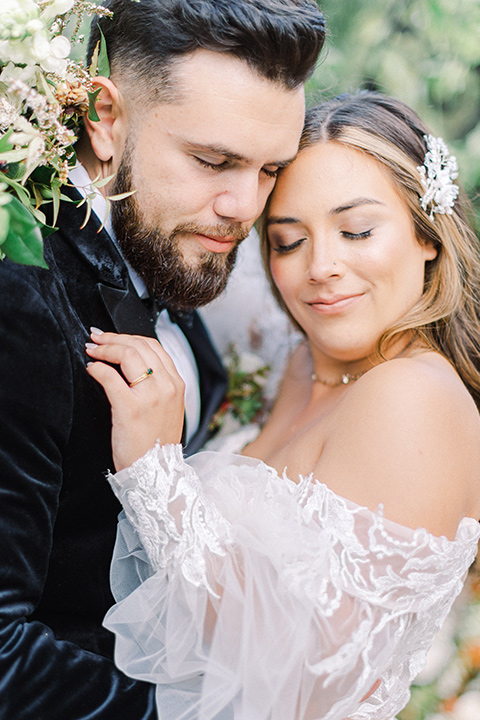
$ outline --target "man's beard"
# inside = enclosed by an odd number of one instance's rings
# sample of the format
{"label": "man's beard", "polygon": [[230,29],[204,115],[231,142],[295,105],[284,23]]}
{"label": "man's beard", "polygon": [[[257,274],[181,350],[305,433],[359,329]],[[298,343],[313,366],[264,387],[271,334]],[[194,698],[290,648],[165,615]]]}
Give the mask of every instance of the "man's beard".
{"label": "man's beard", "polygon": [[[237,225],[202,226],[194,224],[183,224],[176,226],[171,233],[163,232],[161,227],[150,228],[144,221],[134,194],[126,198],[112,202],[111,217],[114,233],[125,258],[138,273],[144,281],[150,294],[173,310],[187,311],[207,304],[223,291],[235,263],[238,245],[248,234],[247,230]],[[183,233],[199,233],[204,235],[222,237],[233,236],[239,241],[228,253],[216,253],[205,250],[196,267],[192,267],[186,263],[179,247],[178,238]],[[127,147],[114,182],[113,195],[133,191],[130,152]]]}

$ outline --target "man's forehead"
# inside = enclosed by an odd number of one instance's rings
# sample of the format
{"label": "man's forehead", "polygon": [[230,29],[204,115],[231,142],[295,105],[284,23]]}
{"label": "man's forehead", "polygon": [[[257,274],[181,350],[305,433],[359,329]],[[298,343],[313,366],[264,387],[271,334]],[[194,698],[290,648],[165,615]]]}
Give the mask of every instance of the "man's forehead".
{"label": "man's forehead", "polygon": [[206,91],[211,95],[215,95],[229,88],[233,91],[252,91],[254,87],[259,88],[275,87],[281,92],[288,94],[294,94],[298,91],[302,91],[302,85],[293,89],[288,87],[284,83],[266,78],[246,61],[227,52],[218,52],[200,48],[175,60],[169,67],[168,71],[170,84],[175,91],[179,102],[188,102],[191,97]]}

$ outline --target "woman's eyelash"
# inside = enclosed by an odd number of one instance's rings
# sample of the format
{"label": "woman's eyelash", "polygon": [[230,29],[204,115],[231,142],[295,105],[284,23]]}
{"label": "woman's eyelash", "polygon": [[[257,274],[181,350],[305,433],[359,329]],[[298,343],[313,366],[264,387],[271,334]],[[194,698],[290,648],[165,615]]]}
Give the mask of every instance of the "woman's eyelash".
{"label": "woman's eyelash", "polygon": [[302,238],[300,239],[287,245],[278,245],[271,248],[276,252],[281,254],[283,253],[287,253],[295,249],[301,245],[305,239],[306,238]]}
{"label": "woman's eyelash", "polygon": [[351,233],[346,231],[342,231],[342,235],[346,238],[348,239],[357,240],[366,238],[370,236],[372,232],[372,228],[368,230],[360,233]]}

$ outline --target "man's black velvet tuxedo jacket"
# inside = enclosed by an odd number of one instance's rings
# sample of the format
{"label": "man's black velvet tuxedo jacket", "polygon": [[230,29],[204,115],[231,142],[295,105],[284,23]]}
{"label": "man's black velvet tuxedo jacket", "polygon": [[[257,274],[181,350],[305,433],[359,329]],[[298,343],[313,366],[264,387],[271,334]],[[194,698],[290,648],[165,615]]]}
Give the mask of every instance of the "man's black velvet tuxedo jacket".
{"label": "man's black velvet tuxedo jacket", "polygon": [[[45,256],[50,270],[24,267],[7,261],[0,263],[0,719],[5,720],[68,720],[79,719],[144,720],[156,717],[153,686],[126,678],[112,663],[113,638],[101,625],[106,610],[114,603],[109,589],[109,567],[116,531],[116,519],[120,508],[104,477],[113,466],[110,447],[110,410],[102,388],[86,373],[85,345],[90,325],[109,331],[152,335],[152,325],[146,310],[131,285],[126,267],[106,232],[97,233],[97,220],[92,218],[86,228],[80,231],[85,212],[71,203],[63,203],[57,231],[45,241]],[[184,328],[197,360],[201,382],[202,411],[200,428],[186,450],[193,453],[207,440],[209,419],[222,399],[226,384],[225,372],[196,313],[190,326]]]}

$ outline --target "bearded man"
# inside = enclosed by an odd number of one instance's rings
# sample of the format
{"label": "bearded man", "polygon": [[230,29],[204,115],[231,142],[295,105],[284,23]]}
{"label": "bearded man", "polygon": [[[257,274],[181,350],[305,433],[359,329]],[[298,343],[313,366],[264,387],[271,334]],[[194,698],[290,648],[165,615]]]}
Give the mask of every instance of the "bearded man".
{"label": "bearded man", "polygon": [[[85,117],[84,131],[77,148],[78,165],[72,172],[72,200],[79,201],[91,179],[113,177],[104,194],[134,192],[116,203],[104,227],[107,199],[98,194],[89,223],[82,228],[85,211],[74,202],[63,202],[55,231],[44,244],[48,270],[0,263],[0,546],[0,716],[6,720],[155,719],[154,686],[125,677],[113,664],[112,636],[102,627],[103,616],[113,601],[109,585],[109,569],[119,508],[103,476],[112,465],[110,442],[110,408],[102,390],[86,372],[85,346],[90,328],[156,336],[172,356],[186,382],[185,452],[194,452],[207,440],[209,422],[225,392],[226,374],[194,309],[208,302],[222,291],[234,262],[236,250],[262,210],[279,168],[289,163],[296,154],[304,113],[303,82],[312,72],[324,39],[323,17],[313,0],[112,0],[113,19],[103,18],[91,29],[90,55],[103,31],[111,69],[110,78],[97,77],[96,123]],[[147,371],[137,381],[149,383]]]}

